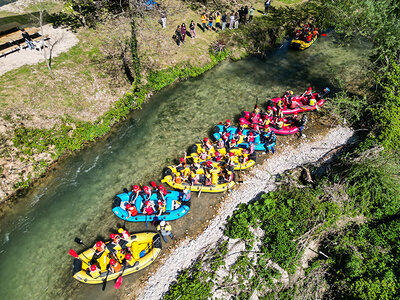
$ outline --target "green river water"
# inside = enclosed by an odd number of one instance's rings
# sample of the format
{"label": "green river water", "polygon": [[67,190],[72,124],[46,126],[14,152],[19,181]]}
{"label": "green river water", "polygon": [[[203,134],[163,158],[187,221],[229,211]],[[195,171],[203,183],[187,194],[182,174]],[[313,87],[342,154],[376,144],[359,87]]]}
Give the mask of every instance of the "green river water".
{"label": "green river water", "polygon": [[[339,47],[333,35],[320,38],[310,49],[302,52],[290,51],[287,44],[269,53],[266,59],[251,57],[238,62],[224,62],[203,75],[164,89],[143,106],[143,110],[134,112],[105,139],[61,162],[45,181],[41,183],[15,204],[12,212],[0,219],[0,299],[107,299],[119,298],[122,289],[115,291],[111,281],[104,293],[100,285],[88,286],[75,281],[72,277],[72,257],[67,254],[71,247],[79,253],[85,248],[74,243],[74,237],[79,236],[87,245],[91,245],[100,237],[104,238],[117,229],[117,225],[123,223],[110,211],[113,196],[136,183],[148,184],[151,179],[160,180],[164,167],[173,163],[199,137],[207,136],[215,124],[228,118],[233,119],[240,111],[252,109],[257,97],[261,105],[266,97],[280,96],[288,88],[299,94],[309,85],[320,91],[327,85],[335,91],[341,83],[346,87],[356,84],[363,74],[362,68],[367,61],[368,47],[359,41],[345,47]],[[221,198],[203,193],[200,198],[194,197],[189,214],[173,223],[174,232],[178,237],[195,232],[213,211],[210,205],[215,204]],[[139,284],[139,279],[146,271],[124,277],[123,285]],[[129,231],[146,230],[145,224],[126,224]],[[150,223],[149,229],[155,230]]]}

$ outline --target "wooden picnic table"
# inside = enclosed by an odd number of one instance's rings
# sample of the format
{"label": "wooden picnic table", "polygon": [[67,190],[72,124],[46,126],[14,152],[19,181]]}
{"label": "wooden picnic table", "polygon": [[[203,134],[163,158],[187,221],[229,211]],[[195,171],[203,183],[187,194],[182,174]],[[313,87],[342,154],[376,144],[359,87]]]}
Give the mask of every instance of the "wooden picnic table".
{"label": "wooden picnic table", "polygon": [[[4,44],[9,43],[23,39],[21,30],[19,30],[14,32],[6,34],[7,35],[0,36],[0,46]],[[25,28],[25,31],[31,35],[31,36],[39,32],[40,30],[37,28]]]}
{"label": "wooden picnic table", "polygon": [[11,22],[6,24],[0,25],[0,36],[4,34],[6,34],[11,31],[15,31],[20,29],[21,25],[17,22]]}

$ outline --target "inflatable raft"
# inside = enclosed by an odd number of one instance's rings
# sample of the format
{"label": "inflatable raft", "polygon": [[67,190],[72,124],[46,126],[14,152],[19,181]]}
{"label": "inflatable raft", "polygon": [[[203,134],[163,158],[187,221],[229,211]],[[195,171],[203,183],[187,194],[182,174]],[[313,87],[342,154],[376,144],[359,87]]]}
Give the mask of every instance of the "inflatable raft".
{"label": "inflatable raft", "polygon": [[308,48],[317,40],[318,36],[316,35],[315,35],[310,42],[302,41],[304,40],[294,39],[292,40],[290,45],[293,49],[304,50]]}
{"label": "inflatable raft", "polygon": [[[126,245],[134,261],[132,265],[127,265],[122,273],[123,266],[120,271],[116,273],[107,272],[106,268],[99,273],[99,277],[95,278],[92,277],[89,272],[89,263],[96,252],[92,247],[79,254],[78,258],[75,258],[73,262],[73,277],[80,282],[88,284],[95,284],[104,283],[107,276],[107,281],[111,281],[117,279],[121,274],[125,276],[134,273],[143,269],[155,261],[161,250],[161,241],[159,233],[149,232],[144,232],[131,235],[131,241]],[[110,260],[109,250],[106,248],[104,255],[106,261],[106,265],[108,265]]]}
{"label": "inflatable raft", "polygon": [[[191,147],[190,152],[189,158],[195,163],[204,164],[208,161],[212,161],[214,167],[219,169],[224,168],[226,164],[228,159],[228,155],[227,151],[225,147],[221,148],[217,148],[213,147],[207,152],[207,159],[201,159],[199,155],[203,151],[205,151],[203,146],[200,144],[196,144]],[[234,153],[233,162],[234,170],[243,170],[247,169],[251,167],[255,164],[256,156],[255,154],[247,154],[245,149],[237,147],[238,148],[233,148],[228,151]],[[216,162],[215,159],[215,152],[218,151],[222,158],[220,161]]]}
{"label": "inflatable raft", "polygon": [[[191,183],[183,180],[177,184],[175,178],[177,171],[174,167],[168,167],[165,172],[165,177],[160,181],[167,184],[175,189],[182,190],[187,188],[191,191],[199,191],[213,193],[217,193],[224,192],[231,188],[235,185],[235,181],[225,182],[222,173],[220,169],[216,169],[211,171],[212,183],[211,185],[204,185],[203,183],[205,180],[205,171],[202,167],[196,171],[200,178],[198,184],[191,185]],[[182,171],[180,172],[185,174],[182,176],[189,176]],[[191,173],[189,168],[188,168]]]}
{"label": "inflatable raft", "polygon": [[[165,197],[165,210],[159,217],[157,211],[153,214],[149,215],[142,213],[145,201],[143,194],[143,192],[141,192],[135,201],[134,205],[139,213],[134,216],[130,216],[125,208],[129,201],[132,192],[118,194],[114,199],[112,209],[115,215],[123,220],[133,222],[141,222],[157,220],[162,221],[162,220],[169,221],[175,220],[181,218],[189,212],[190,208],[190,199],[181,199],[183,195],[177,191],[167,191],[167,195]],[[153,191],[150,199],[156,207],[158,202],[157,193]]]}
{"label": "inflatable raft", "polygon": [[[291,107],[288,107],[287,104],[284,104],[284,108],[282,109],[282,113],[285,114],[294,114],[303,112],[316,110],[322,107],[322,106],[325,102],[318,93],[313,93],[314,96],[316,100],[316,104],[314,105],[309,105],[309,101],[307,97],[297,96],[293,96],[291,100],[292,100],[292,104]],[[267,101],[266,107],[270,106],[274,111],[275,112],[277,112],[276,103],[277,103],[282,99],[279,97],[275,98],[273,98]]]}

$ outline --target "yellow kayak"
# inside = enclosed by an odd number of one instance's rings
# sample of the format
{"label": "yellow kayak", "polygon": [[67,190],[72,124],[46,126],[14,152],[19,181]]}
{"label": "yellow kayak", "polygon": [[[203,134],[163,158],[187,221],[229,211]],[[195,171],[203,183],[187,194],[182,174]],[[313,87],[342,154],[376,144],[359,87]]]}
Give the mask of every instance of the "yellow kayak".
{"label": "yellow kayak", "polygon": [[[132,265],[128,265],[124,268],[122,267],[120,271],[115,273],[108,272],[108,277],[107,274],[107,268],[102,266],[101,262],[98,264],[102,267],[97,278],[91,277],[89,269],[89,263],[95,253],[95,249],[91,248],[79,254],[79,258],[75,258],[73,264],[73,277],[81,282],[89,284],[95,284],[104,283],[106,276],[108,281],[115,280],[122,274],[123,276],[131,274],[141,270],[145,268],[155,261],[161,250],[161,245],[160,234],[153,232],[135,233],[131,235],[131,240],[126,245],[132,257]],[[104,254],[99,258],[104,260],[103,266],[108,266],[112,255],[106,247]],[[119,250],[120,246],[118,245],[115,249]]]}
{"label": "yellow kayak", "polygon": [[171,175],[166,175],[162,180],[163,183],[167,183],[170,186],[174,188],[179,190],[183,190],[186,187],[192,191],[198,191],[214,193],[218,193],[223,192],[231,188],[235,185],[234,181],[229,182],[220,184],[212,184],[209,186],[207,186],[203,184],[197,184],[191,185],[191,184],[187,182],[183,182],[179,184],[174,181]]}
{"label": "yellow kayak", "polygon": [[304,50],[308,48],[317,40],[318,36],[316,34],[308,44],[306,41],[295,39],[293,39],[290,46],[293,48],[301,50]]}

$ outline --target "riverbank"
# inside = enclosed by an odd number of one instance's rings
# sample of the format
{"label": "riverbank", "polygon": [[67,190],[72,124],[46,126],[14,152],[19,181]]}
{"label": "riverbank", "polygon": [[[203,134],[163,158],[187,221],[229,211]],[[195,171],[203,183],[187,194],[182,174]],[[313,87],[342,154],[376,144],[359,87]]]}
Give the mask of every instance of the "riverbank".
{"label": "riverbank", "polygon": [[124,299],[132,299],[132,297],[139,299],[161,299],[163,294],[168,291],[170,284],[175,281],[178,273],[182,270],[189,267],[196,259],[210,248],[215,247],[217,243],[223,236],[223,225],[241,203],[248,203],[253,200],[257,199],[260,194],[276,189],[276,176],[288,170],[290,170],[305,164],[317,161],[332,150],[343,145],[354,143],[356,138],[352,129],[344,127],[336,127],[329,130],[325,136],[318,135],[314,137],[312,141],[300,143],[296,148],[288,146],[281,152],[264,161],[262,164],[256,166],[243,176],[243,183],[236,187],[230,195],[226,197],[222,205],[218,208],[218,212],[216,216],[202,233],[193,239],[189,237],[180,242],[168,257],[164,257],[157,271],[144,281],[148,284],[141,291],[137,292],[133,288],[125,287],[126,290]]}
{"label": "riverbank", "polygon": [[[203,33],[197,28],[197,39],[190,39],[179,49],[171,37],[174,33],[174,25],[184,21],[188,24],[190,19],[197,20],[204,6],[193,10],[179,1],[171,1],[165,4],[170,11],[166,29],[160,29],[157,17],[141,22],[141,28],[138,37],[144,79],[144,86],[139,87],[139,92],[135,87],[127,94],[130,84],[121,70],[117,71],[119,64],[113,57],[119,52],[115,48],[129,33],[128,21],[123,19],[100,25],[95,29],[79,29],[76,35],[80,42],[64,55],[53,58],[52,66],[56,79],[52,81],[48,76],[45,64],[29,65],[8,72],[0,77],[0,91],[4,96],[3,109],[0,115],[0,137],[3,142],[0,148],[0,203],[12,199],[16,192],[22,192],[31,187],[37,178],[46,175],[46,171],[61,156],[82,148],[107,133],[114,124],[125,118],[128,112],[139,107],[143,102],[156,91],[180,79],[197,76],[212,67],[221,59],[209,55],[210,45],[220,36],[212,31]],[[237,59],[243,57],[247,51],[238,45],[237,50],[232,46],[229,51]],[[258,16],[262,10],[263,3],[258,1],[254,3]],[[115,28],[116,35],[112,37],[105,33],[111,28]],[[275,6],[285,5],[284,1],[276,1]],[[290,6],[300,1],[289,1]],[[230,8],[239,8],[239,2]],[[13,20],[19,16],[12,15]]]}

